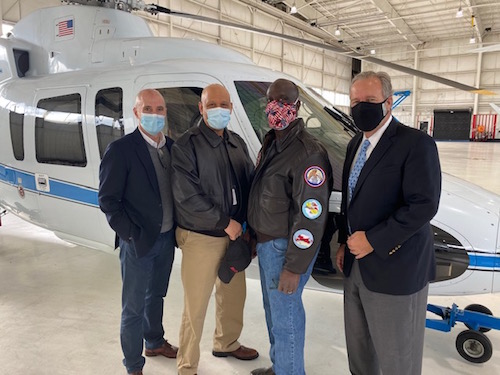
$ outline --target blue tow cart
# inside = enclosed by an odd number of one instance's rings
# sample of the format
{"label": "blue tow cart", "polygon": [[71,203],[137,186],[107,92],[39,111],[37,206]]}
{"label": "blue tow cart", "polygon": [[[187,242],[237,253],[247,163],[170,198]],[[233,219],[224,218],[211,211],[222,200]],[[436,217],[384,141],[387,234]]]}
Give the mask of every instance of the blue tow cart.
{"label": "blue tow cart", "polygon": [[457,336],[456,343],[456,349],[461,356],[468,361],[475,363],[483,363],[489,360],[492,355],[492,343],[485,333],[492,329],[500,330],[500,318],[493,317],[491,311],[485,306],[478,304],[472,304],[467,306],[461,311],[455,303],[451,307],[446,307],[428,304],[427,311],[438,315],[441,319],[426,319],[426,327],[445,332],[449,332],[456,322],[463,322],[469,329],[462,332]]}

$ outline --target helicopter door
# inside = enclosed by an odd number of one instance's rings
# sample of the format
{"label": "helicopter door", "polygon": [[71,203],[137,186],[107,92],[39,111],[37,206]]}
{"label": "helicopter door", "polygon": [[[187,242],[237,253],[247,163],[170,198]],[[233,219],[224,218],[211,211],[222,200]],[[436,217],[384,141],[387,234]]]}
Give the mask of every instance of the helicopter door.
{"label": "helicopter door", "polygon": [[[89,233],[96,231],[97,216],[99,211],[97,199],[97,187],[91,163],[99,161],[92,158],[88,150],[88,138],[86,132],[84,106],[86,86],[60,89],[45,89],[37,91],[35,101],[36,105],[35,112],[34,136],[35,144],[35,180],[36,190],[39,194],[39,205],[45,224],[50,228],[61,238],[77,243],[93,247],[93,243],[86,240]],[[73,220],[62,219],[68,216],[69,211]]]}
{"label": "helicopter door", "polygon": [[[158,90],[165,98],[167,109],[167,114],[166,123],[164,131],[168,136],[175,140],[188,129],[193,126],[197,125],[201,118],[198,106],[202,90],[208,85],[214,83],[222,83],[214,77],[207,75],[196,73],[191,74],[153,75],[139,77],[136,81],[135,92],[148,88],[153,88]],[[172,76],[172,80],[167,79]]]}

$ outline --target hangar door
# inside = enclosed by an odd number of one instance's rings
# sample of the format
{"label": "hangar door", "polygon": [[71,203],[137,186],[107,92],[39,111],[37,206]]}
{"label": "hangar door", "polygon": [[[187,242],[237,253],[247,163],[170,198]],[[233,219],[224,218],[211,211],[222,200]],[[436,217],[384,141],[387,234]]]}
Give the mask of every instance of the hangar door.
{"label": "hangar door", "polygon": [[471,114],[470,109],[465,109],[463,110],[434,110],[434,124],[433,137],[437,140],[470,140]]}

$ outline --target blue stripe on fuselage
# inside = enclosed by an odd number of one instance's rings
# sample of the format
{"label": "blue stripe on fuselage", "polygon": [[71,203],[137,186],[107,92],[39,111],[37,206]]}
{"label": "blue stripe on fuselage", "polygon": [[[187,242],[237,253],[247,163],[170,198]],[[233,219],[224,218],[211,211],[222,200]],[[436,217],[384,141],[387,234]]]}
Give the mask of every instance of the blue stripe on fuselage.
{"label": "blue stripe on fuselage", "polygon": [[35,174],[8,167],[4,165],[0,164],[0,181],[14,186],[18,186],[18,180],[22,180],[22,185],[25,190],[37,192],[39,194],[72,201],[79,203],[98,207],[98,203],[97,190],[58,180],[50,179],[50,191],[46,192],[40,191],[36,189]]}
{"label": "blue stripe on fuselage", "polygon": [[470,260],[469,265],[470,263],[470,267],[478,267],[492,269],[499,269],[500,271],[500,254],[493,254],[489,256],[481,255],[474,253],[468,253]]}

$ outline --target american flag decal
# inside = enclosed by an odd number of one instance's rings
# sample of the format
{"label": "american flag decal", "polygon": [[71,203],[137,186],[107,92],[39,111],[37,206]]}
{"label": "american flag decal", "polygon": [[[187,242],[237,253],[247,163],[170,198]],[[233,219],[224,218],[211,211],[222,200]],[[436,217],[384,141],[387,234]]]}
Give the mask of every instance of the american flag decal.
{"label": "american flag decal", "polygon": [[67,19],[59,22],[56,25],[56,36],[59,37],[63,37],[70,36],[74,34],[74,21],[71,17],[71,19]]}

